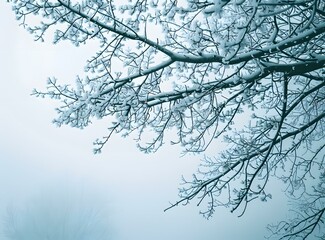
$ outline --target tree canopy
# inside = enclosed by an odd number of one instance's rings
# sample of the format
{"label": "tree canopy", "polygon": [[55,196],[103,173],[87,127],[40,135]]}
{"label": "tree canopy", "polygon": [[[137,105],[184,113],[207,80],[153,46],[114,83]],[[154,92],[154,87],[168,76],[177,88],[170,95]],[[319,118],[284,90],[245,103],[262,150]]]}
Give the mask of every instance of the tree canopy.
{"label": "tree canopy", "polygon": [[[139,148],[147,153],[155,151],[164,143],[167,130],[174,132],[172,143],[181,145],[185,152],[203,152],[220,138],[228,143],[226,148],[213,158],[205,158],[198,174],[194,175],[192,180],[184,180],[184,187],[180,191],[180,200],[170,207],[196,199],[207,206],[202,212],[206,217],[210,217],[218,206],[225,206],[243,213],[250,202],[258,198],[265,201],[272,196],[265,190],[270,178],[278,178],[284,182],[287,194],[294,198],[306,198],[301,212],[290,221],[278,224],[272,229],[286,239],[324,234],[325,208],[324,128],[325,104],[325,2],[321,0],[140,0],[125,1],[14,0],[12,4],[17,17],[30,33],[34,34],[36,40],[43,40],[46,32],[54,33],[54,44],[64,40],[70,41],[77,46],[92,41],[98,41],[98,50],[85,66],[86,77],[78,77],[74,85],[62,85],[54,78],[49,79],[46,91],[35,90],[33,95],[53,98],[61,101],[61,106],[57,108],[58,116],[54,121],[59,127],[64,124],[79,128],[87,127],[93,119],[109,119],[108,133],[102,138],[95,141],[95,153],[99,153],[112,134],[128,135],[134,132],[138,137]],[[143,135],[153,136],[150,142],[140,141]],[[33,25],[34,16],[42,20]]]}

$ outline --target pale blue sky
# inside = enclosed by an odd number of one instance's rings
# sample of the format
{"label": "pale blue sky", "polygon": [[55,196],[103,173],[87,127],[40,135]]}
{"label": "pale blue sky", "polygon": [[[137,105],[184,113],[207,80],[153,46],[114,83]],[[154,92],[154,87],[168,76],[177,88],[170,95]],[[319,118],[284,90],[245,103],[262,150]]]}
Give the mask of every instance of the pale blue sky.
{"label": "pale blue sky", "polygon": [[34,98],[29,95],[34,87],[44,89],[47,77],[57,76],[60,81],[74,81],[74,77],[82,72],[85,61],[96,51],[95,46],[89,45],[77,48],[68,43],[61,44],[54,46],[49,43],[34,42],[33,37],[17,24],[7,2],[0,1],[0,27],[1,31],[0,46],[0,74],[1,83],[0,106],[0,211],[2,215],[7,205],[12,203],[21,204],[38,192],[54,186],[63,188],[67,185],[78,188],[90,193],[96,191],[102,194],[103,199],[108,199],[108,208],[112,225],[114,240],[126,240],[130,239],[153,240],[180,239],[193,240],[240,239],[247,240],[264,238],[266,224],[284,216],[286,212],[286,203],[281,203],[281,198],[275,194],[272,202],[266,204],[258,202],[249,207],[246,215],[241,218],[225,209],[218,209],[214,217],[208,221],[198,214],[199,209],[195,207],[195,202],[190,206],[174,208],[164,214],[163,209],[168,207],[168,202],[177,200],[178,188],[182,174],[189,177],[196,171],[200,157],[187,156],[180,158],[180,151],[178,147],[166,145],[155,154],[147,155],[138,151],[133,140],[113,137],[100,155],[96,156],[92,155],[92,141],[102,136],[105,129],[105,119],[84,130],[72,129],[68,127],[56,128],[51,122],[55,115],[54,109],[56,102]]}

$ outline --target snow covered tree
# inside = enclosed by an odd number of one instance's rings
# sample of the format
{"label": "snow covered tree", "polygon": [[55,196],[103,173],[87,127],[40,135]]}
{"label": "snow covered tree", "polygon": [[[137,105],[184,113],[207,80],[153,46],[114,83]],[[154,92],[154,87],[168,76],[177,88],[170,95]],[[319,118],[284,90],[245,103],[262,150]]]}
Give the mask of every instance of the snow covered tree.
{"label": "snow covered tree", "polygon": [[[170,207],[198,198],[199,204],[207,202],[207,209],[202,212],[206,217],[210,217],[218,206],[226,206],[244,213],[248,203],[259,197],[263,202],[272,196],[265,190],[270,178],[278,178],[286,184],[288,195],[307,194],[312,199],[317,188],[308,189],[308,181],[324,174],[325,60],[325,2],[321,0],[147,0],[113,1],[91,0],[87,1],[53,0],[12,0],[13,9],[21,23],[39,40],[43,40],[46,32],[54,34],[54,44],[66,39],[77,45],[98,40],[98,50],[85,66],[85,77],[78,77],[74,86],[59,84],[55,78],[49,79],[47,91],[35,91],[33,95],[58,99],[62,105],[57,109],[58,117],[53,121],[59,126],[65,124],[78,128],[85,128],[95,118],[110,120],[107,135],[95,141],[95,153],[100,152],[112,134],[137,134],[139,148],[146,152],[153,152],[163,144],[169,131],[174,133],[172,143],[181,145],[185,152],[203,152],[218,139],[223,139],[228,143],[227,148],[214,158],[205,158],[199,173],[193,176],[193,180],[184,182],[184,188],[180,190],[180,201]],[[320,211],[314,226],[324,224],[324,200],[314,205]],[[150,142],[140,141],[147,135],[153,136]],[[324,199],[324,192],[318,192],[317,196]],[[300,234],[309,232],[299,232],[300,224],[294,227]],[[39,24],[33,25],[35,19],[42,19]],[[308,216],[300,221],[309,221]]]}
{"label": "snow covered tree", "polygon": [[4,239],[13,240],[67,240],[107,240],[112,238],[109,229],[109,225],[108,218],[105,206],[97,196],[84,195],[72,190],[49,188],[36,195],[28,201],[24,203],[23,207],[19,207],[12,204],[7,208],[7,213],[2,221],[4,224],[3,231]]}

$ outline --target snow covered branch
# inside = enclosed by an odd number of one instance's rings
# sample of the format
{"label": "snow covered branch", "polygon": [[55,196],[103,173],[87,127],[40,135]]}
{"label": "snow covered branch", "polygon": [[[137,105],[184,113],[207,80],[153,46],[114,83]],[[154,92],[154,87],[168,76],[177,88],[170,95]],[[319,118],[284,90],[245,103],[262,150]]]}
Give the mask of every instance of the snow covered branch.
{"label": "snow covered branch", "polygon": [[[207,203],[207,209],[201,212],[209,218],[218,206],[226,206],[244,213],[248,204],[258,198],[264,201],[271,198],[267,188],[270,177],[279,178],[284,182],[290,195],[301,194],[311,194],[312,189],[307,189],[305,182],[324,171],[325,71],[325,2],[321,0],[192,0],[134,1],[122,2],[92,0],[79,3],[67,0],[52,1],[38,0],[14,0],[12,4],[17,17],[26,28],[39,40],[43,40],[48,32],[54,32],[54,43],[68,39],[77,46],[97,40],[99,49],[85,66],[86,78],[78,77],[74,86],[61,84],[54,79],[49,79],[47,91],[34,90],[34,95],[59,100],[58,117],[53,121],[60,126],[64,124],[79,128],[87,127],[93,118],[110,119],[107,135],[95,141],[96,153],[100,152],[112,134],[130,135],[135,133],[140,150],[153,153],[166,141],[165,134],[169,128],[176,133],[171,143],[181,145],[185,152],[203,152],[221,138],[228,142],[228,147],[214,158],[206,157],[198,174],[194,175],[192,180],[184,180],[184,187],[180,192],[181,199],[170,205],[186,204],[198,197],[198,204]],[[142,142],[142,136],[149,132],[153,134],[151,142]],[[34,26],[27,21],[31,18],[41,18],[40,23]],[[292,227],[299,232],[300,223]],[[320,213],[324,205],[318,205]]]}

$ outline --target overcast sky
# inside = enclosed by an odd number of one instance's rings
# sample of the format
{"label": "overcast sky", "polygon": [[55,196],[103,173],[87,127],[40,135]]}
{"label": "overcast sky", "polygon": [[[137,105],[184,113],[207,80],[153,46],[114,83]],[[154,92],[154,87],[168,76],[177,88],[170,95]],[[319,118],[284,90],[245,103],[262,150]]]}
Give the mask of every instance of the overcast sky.
{"label": "overcast sky", "polygon": [[133,139],[126,139],[116,136],[112,138],[100,155],[92,155],[92,142],[105,134],[105,120],[97,122],[85,130],[72,129],[68,127],[57,128],[50,123],[55,116],[54,108],[57,103],[47,99],[40,99],[30,96],[33,88],[44,89],[47,78],[55,76],[63,82],[73,82],[76,75],[82,73],[85,62],[96,50],[95,46],[88,45],[77,48],[66,42],[54,46],[50,42],[46,43],[34,42],[32,36],[18,25],[10,6],[6,1],[0,1],[0,77],[1,81],[0,112],[0,212],[2,217],[9,204],[24,205],[29,199],[38,194],[52,194],[60,189],[80,189],[87,194],[97,193],[107,204],[112,232],[112,239],[117,240],[139,239],[146,240],[186,239],[191,240],[203,239],[207,240],[226,239],[262,239],[266,233],[265,228],[266,224],[281,219],[286,213],[286,203],[281,202],[281,197],[275,193],[279,190],[274,189],[273,200],[267,203],[257,202],[248,208],[248,213],[241,218],[236,218],[239,213],[230,214],[228,209],[217,209],[213,218],[207,221],[199,214],[194,201],[190,206],[174,208],[164,214],[163,209],[169,206],[169,201],[177,200],[178,188],[182,175],[189,177],[195,172],[199,163],[200,156],[190,156],[180,157],[181,150],[176,146],[166,145],[156,153],[150,155],[141,153],[135,146]]}

